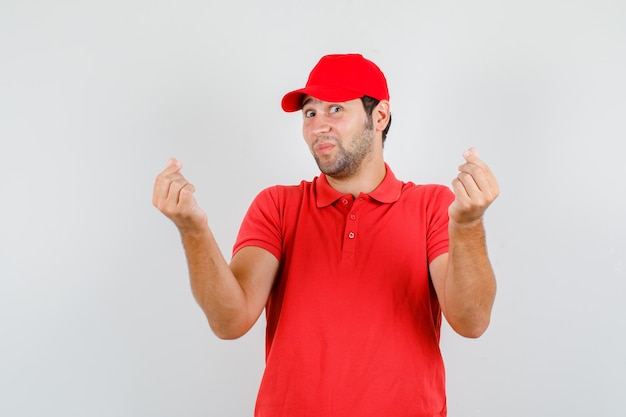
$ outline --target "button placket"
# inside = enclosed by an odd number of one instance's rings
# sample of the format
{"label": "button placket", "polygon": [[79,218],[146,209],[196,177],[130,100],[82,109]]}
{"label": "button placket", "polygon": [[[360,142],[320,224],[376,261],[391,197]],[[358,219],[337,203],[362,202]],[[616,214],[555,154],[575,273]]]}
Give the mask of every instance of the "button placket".
{"label": "button placket", "polygon": [[351,212],[348,217],[350,221],[347,225],[348,233],[348,235],[347,235],[349,239],[353,239],[356,237],[355,228],[358,226],[355,221],[357,217],[355,213]]}
{"label": "button placket", "polygon": [[356,242],[358,238],[359,218],[358,212],[359,208],[363,204],[364,200],[363,198],[358,198],[353,204],[350,211],[347,216],[347,219],[345,227],[345,235],[344,249],[350,252],[354,252],[356,247]]}

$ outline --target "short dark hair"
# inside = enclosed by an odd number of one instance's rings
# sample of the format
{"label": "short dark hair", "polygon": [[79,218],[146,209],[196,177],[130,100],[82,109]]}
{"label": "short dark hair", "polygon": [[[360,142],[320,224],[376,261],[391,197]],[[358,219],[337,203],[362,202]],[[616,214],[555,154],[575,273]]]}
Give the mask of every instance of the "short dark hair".
{"label": "short dark hair", "polygon": [[[380,101],[376,99],[369,96],[364,96],[361,98],[367,117],[370,124],[372,123],[372,114],[375,108]],[[383,145],[384,143],[391,124],[391,115],[390,115],[388,124],[385,128],[382,133]]]}

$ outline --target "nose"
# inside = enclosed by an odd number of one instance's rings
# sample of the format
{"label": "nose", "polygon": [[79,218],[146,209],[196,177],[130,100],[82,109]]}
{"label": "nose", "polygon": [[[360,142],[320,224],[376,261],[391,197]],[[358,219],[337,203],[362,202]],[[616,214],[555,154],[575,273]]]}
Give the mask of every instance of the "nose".
{"label": "nose", "polygon": [[331,130],[331,126],[327,117],[323,114],[318,114],[310,120],[310,130],[314,135],[318,135],[327,133]]}

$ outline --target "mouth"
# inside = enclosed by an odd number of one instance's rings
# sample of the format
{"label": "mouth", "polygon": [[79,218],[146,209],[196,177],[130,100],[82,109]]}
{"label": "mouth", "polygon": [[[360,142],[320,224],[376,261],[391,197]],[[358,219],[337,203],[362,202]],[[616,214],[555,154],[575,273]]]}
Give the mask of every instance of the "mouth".
{"label": "mouth", "polygon": [[328,136],[323,137],[318,137],[316,141],[313,144],[313,150],[315,154],[322,156],[329,154],[337,145],[336,139]]}
{"label": "mouth", "polygon": [[316,153],[320,155],[325,155],[329,153],[336,145],[327,141],[316,146],[315,149]]}

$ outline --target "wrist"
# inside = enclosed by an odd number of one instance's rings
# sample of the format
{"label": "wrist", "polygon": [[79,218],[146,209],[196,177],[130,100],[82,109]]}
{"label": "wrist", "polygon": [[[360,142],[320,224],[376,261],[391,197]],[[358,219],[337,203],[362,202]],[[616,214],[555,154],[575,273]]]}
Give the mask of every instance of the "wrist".
{"label": "wrist", "polygon": [[485,236],[485,232],[484,225],[482,217],[474,220],[460,222],[449,219],[448,229],[449,235],[451,239],[455,237],[463,237],[472,239],[478,239],[483,240]]}
{"label": "wrist", "polygon": [[449,220],[449,226],[462,229],[484,228],[483,220],[482,216],[475,219],[469,220],[458,221],[451,218]]}
{"label": "wrist", "polygon": [[177,225],[180,234],[183,239],[201,239],[212,234],[206,222],[195,223],[195,222],[186,223]]}

